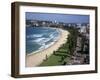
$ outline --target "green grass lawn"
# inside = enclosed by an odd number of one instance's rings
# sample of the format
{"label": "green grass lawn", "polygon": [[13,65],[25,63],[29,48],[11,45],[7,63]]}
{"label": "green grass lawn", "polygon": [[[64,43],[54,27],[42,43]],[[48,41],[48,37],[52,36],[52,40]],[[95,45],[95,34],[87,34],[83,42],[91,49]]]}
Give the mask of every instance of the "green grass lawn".
{"label": "green grass lawn", "polygon": [[38,66],[48,66],[61,65],[62,64],[61,60],[61,56],[51,55],[48,59]]}
{"label": "green grass lawn", "polygon": [[62,56],[67,55],[64,53],[56,52],[56,56],[55,54],[53,54],[46,60],[42,62],[39,66],[53,66],[62,65],[64,61],[65,60],[67,60],[65,61],[69,60],[69,56],[67,56],[66,59],[65,57],[63,61],[62,58]]}

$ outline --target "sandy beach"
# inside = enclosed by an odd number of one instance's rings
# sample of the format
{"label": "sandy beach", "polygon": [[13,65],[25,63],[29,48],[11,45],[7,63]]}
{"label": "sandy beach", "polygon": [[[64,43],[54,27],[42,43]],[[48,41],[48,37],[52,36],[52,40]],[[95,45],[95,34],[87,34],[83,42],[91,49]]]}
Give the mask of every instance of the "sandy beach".
{"label": "sandy beach", "polygon": [[27,55],[26,58],[26,67],[32,67],[37,66],[42,63],[46,56],[47,54],[48,57],[53,54],[53,51],[56,51],[60,46],[66,42],[68,35],[69,34],[68,31],[60,29],[59,29],[61,33],[60,38],[59,37],[58,41],[56,41],[53,45],[46,49],[42,51],[38,52],[34,54],[35,53],[32,54],[31,52],[31,55]]}

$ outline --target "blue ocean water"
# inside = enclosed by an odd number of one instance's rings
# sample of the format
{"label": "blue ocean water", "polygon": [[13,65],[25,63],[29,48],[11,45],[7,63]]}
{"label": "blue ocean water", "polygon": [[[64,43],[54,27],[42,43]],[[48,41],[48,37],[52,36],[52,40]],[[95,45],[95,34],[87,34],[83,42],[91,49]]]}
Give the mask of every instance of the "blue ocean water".
{"label": "blue ocean water", "polygon": [[49,47],[55,43],[55,40],[56,42],[59,38],[60,33],[59,29],[47,27],[26,27],[26,53],[29,54],[32,52],[34,52],[34,53],[45,49]]}

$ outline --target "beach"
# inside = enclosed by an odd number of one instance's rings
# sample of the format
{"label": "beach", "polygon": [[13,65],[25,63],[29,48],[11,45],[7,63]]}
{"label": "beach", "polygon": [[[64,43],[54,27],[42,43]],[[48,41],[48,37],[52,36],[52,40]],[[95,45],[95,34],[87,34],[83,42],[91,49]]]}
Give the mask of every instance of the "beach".
{"label": "beach", "polygon": [[[46,49],[43,50],[34,54],[34,53],[33,51],[30,55],[26,55],[26,67],[32,67],[37,66],[43,62],[47,55],[47,57],[48,57],[53,54],[54,51],[58,51],[57,50],[60,46],[66,42],[69,32],[65,30],[59,28],[60,33],[61,33],[59,37],[60,37],[55,43]],[[33,54],[32,55],[32,53],[33,53]]]}

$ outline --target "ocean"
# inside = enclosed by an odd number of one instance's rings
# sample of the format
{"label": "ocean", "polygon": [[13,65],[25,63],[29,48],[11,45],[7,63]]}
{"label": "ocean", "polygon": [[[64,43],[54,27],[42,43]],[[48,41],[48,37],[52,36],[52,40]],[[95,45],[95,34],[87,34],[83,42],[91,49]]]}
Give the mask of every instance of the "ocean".
{"label": "ocean", "polygon": [[59,29],[55,28],[45,27],[26,27],[26,54],[35,53],[36,53],[45,49],[49,47],[55,43],[59,38],[60,37],[60,33]]}

